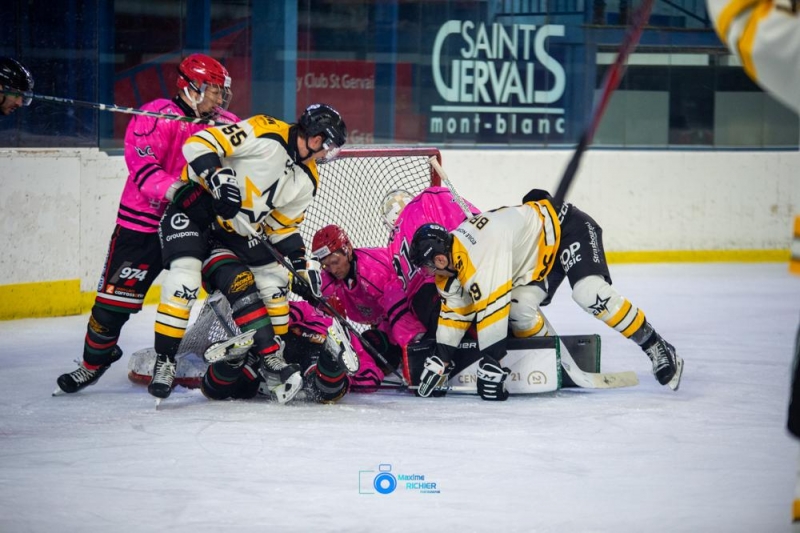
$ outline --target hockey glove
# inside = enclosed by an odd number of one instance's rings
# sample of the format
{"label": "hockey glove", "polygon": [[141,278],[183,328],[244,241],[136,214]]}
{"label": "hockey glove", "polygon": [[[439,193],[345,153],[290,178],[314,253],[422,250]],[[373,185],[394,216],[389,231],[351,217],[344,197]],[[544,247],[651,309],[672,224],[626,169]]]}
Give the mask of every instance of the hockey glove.
{"label": "hockey glove", "polygon": [[477,386],[478,392],[483,400],[492,401],[504,401],[508,398],[509,394],[505,387],[505,382],[510,372],[510,369],[502,367],[496,360],[488,356],[484,356],[479,363],[477,374]]}
{"label": "hockey glove", "polygon": [[453,364],[448,364],[442,361],[439,357],[434,355],[427,358],[424,365],[423,370],[420,376],[420,382],[415,394],[421,397],[429,397],[434,391],[438,387],[446,385],[450,373],[453,368]]}
{"label": "hockey glove", "polygon": [[242,200],[235,171],[226,167],[216,170],[207,181],[213,198],[213,208],[216,214],[223,219],[229,220],[234,218],[241,208]]}
{"label": "hockey glove", "polygon": [[178,206],[185,215],[193,222],[203,228],[209,225],[213,220],[212,198],[197,182],[189,181],[184,184],[173,193],[172,203]]}
{"label": "hockey glove", "polygon": [[320,271],[320,262],[314,259],[307,259],[304,257],[299,257],[291,260],[292,265],[295,269],[300,279],[292,279],[291,287],[291,291],[305,300],[313,303],[321,298],[321,289],[322,283]]}

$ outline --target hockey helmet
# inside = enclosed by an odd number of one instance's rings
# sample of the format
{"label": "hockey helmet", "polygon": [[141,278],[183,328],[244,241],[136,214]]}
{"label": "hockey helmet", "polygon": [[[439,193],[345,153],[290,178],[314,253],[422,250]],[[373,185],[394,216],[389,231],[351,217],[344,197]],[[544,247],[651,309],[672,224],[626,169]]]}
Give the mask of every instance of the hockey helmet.
{"label": "hockey helmet", "polygon": [[429,223],[419,227],[414,234],[411,244],[409,253],[411,262],[416,268],[429,267],[434,268],[434,256],[441,254],[448,256],[452,245],[452,238],[445,228],[438,224]]}
{"label": "hockey helmet", "polygon": [[336,225],[332,224],[322,228],[315,233],[312,242],[312,254],[314,258],[320,261],[333,253],[340,252],[350,259],[353,248],[351,241],[343,229]]}
{"label": "hockey helmet", "polygon": [[397,189],[389,192],[384,198],[381,205],[381,216],[384,223],[390,231],[393,230],[395,224],[400,214],[405,207],[413,198],[411,194],[404,190]]}
{"label": "hockey helmet", "polygon": [[[223,65],[211,57],[204,54],[192,54],[185,58],[178,66],[179,75],[177,85],[196,105],[203,101],[207,87],[216,86],[222,93],[221,109],[227,109],[231,99],[231,77]],[[201,97],[196,101],[189,93],[189,88],[199,93]]]}
{"label": "hockey helmet", "polygon": [[323,142],[322,149],[328,150],[325,160],[333,159],[338,153],[340,148],[347,142],[347,130],[346,125],[340,114],[333,108],[326,104],[318,103],[308,106],[298,120],[298,126],[306,139],[319,135],[323,135]]}
{"label": "hockey helmet", "polygon": [[34,81],[30,72],[20,63],[14,59],[7,57],[0,57],[0,84],[5,89],[14,89],[27,94],[22,95],[24,106],[28,106],[31,102],[32,98],[31,92],[34,87]]}

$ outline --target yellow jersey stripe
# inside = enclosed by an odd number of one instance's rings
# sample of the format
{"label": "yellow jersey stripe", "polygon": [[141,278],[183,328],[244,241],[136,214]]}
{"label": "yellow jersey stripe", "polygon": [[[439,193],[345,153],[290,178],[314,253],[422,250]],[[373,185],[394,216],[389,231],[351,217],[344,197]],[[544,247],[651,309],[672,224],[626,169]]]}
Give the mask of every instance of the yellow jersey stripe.
{"label": "yellow jersey stripe", "polygon": [[737,46],[742,62],[743,70],[753,79],[758,80],[755,64],[752,57],[753,48],[759,24],[770,13],[772,6],[772,2],[763,2],[755,8],[747,21],[745,28]]}
{"label": "yellow jersey stripe", "polygon": [[724,44],[728,45],[727,36],[732,22],[742,14],[746,10],[751,8],[757,4],[761,0],[733,0],[727,4],[720,14],[717,21],[718,33]]}

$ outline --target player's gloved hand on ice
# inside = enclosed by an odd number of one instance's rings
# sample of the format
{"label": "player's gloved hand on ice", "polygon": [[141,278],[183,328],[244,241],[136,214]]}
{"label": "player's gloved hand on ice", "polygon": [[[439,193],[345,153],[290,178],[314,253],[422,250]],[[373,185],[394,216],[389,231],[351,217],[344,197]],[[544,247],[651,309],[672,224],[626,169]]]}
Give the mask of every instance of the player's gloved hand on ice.
{"label": "player's gloved hand on ice", "polygon": [[193,181],[184,182],[178,181],[172,185],[167,193],[167,197],[173,204],[177,205],[186,216],[193,222],[204,228],[213,221],[212,197],[197,183]]}
{"label": "player's gloved hand on ice", "polygon": [[478,392],[483,400],[492,401],[504,401],[508,398],[509,394],[505,387],[505,383],[510,372],[510,369],[503,367],[493,358],[489,356],[484,356],[479,363],[477,373],[477,386]]}
{"label": "player's gloved hand on ice", "polygon": [[224,219],[229,220],[234,218],[241,208],[242,200],[236,175],[234,170],[226,166],[215,171],[207,180],[213,199],[213,208],[216,214]]}
{"label": "player's gloved hand on ice", "polygon": [[439,356],[435,355],[427,358],[424,364],[423,370],[420,376],[420,382],[416,392],[419,397],[439,396],[443,396],[447,392],[441,390],[442,394],[434,394],[434,390],[440,386],[446,386],[449,375],[454,365],[444,362]]}
{"label": "player's gloved hand on ice", "polygon": [[304,257],[299,257],[291,260],[292,265],[301,279],[292,279],[291,284],[291,291],[307,301],[314,302],[321,298],[321,287],[322,283],[320,271],[321,267],[320,262],[314,259],[308,259]]}

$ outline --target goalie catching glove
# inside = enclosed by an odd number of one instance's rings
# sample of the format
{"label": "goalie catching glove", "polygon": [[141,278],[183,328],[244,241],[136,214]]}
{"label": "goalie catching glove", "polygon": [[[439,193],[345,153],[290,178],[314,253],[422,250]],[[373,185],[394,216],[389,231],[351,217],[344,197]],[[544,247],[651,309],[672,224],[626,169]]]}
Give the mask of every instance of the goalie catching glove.
{"label": "goalie catching glove", "polygon": [[510,396],[505,387],[505,382],[511,370],[502,366],[494,359],[488,356],[484,356],[479,363],[477,373],[477,389],[479,394],[483,400],[492,401],[504,401]]}
{"label": "goalie catching glove", "polygon": [[299,257],[290,260],[292,265],[300,279],[292,277],[291,282],[291,291],[305,300],[313,303],[321,298],[321,287],[322,283],[320,271],[321,266],[320,262],[314,259],[308,259],[304,257]]}
{"label": "goalie catching glove", "polygon": [[213,208],[216,214],[222,218],[228,220],[233,219],[241,209],[242,201],[240,190],[235,171],[230,168],[224,167],[216,170],[207,180],[208,186],[213,198],[212,203]]}

